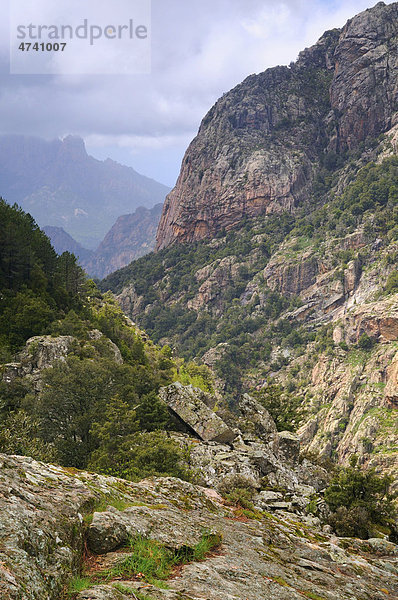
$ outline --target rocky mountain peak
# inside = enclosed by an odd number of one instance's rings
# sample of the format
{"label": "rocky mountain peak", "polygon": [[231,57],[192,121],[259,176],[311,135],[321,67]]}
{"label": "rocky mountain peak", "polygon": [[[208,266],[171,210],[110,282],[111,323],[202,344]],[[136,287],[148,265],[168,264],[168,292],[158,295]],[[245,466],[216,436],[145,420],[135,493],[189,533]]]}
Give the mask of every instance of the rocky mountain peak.
{"label": "rocky mountain peak", "polygon": [[350,20],[343,29],[326,32],[314,46],[300,53],[298,60],[289,67],[279,66],[250,77],[219,99],[203,120],[198,133],[186,152],[177,184],[166,200],[157,234],[157,250],[178,242],[189,242],[212,237],[224,229],[229,230],[246,217],[282,212],[293,212],[309,198],[317,169],[329,152],[339,155],[357,148],[366,139],[374,138],[389,130],[397,122],[397,76],[398,64],[395,41],[398,33],[398,3],[387,5],[380,3]]}

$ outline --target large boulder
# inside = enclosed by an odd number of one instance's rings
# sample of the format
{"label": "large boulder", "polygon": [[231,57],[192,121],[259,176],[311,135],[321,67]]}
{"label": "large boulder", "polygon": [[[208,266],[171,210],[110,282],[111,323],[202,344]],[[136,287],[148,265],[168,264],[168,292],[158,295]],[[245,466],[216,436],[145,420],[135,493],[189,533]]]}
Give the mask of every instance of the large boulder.
{"label": "large boulder", "polygon": [[287,431],[283,431],[278,434],[279,445],[279,455],[281,459],[290,465],[294,465],[298,463],[299,456],[300,452],[300,441],[299,437],[295,434],[291,432]]}
{"label": "large boulder", "polygon": [[271,445],[275,452],[277,449],[277,429],[274,421],[269,412],[256,400],[248,394],[243,394],[239,401],[239,408],[241,415],[238,422],[239,428],[245,441],[254,441],[259,440],[264,443]]}
{"label": "large boulder", "polygon": [[236,436],[236,433],[230,429],[220,417],[206,405],[205,400],[207,395],[201,390],[190,385],[185,387],[180,382],[176,382],[161,389],[159,393],[162,400],[166,403],[169,410],[179,421],[183,423],[188,431],[195,434],[198,438],[204,441],[213,441],[221,443],[231,443]]}

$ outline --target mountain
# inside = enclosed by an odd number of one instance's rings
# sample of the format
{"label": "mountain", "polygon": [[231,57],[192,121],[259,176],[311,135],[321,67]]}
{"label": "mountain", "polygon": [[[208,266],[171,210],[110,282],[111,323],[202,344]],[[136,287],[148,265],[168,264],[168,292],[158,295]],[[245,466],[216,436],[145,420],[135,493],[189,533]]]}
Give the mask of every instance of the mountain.
{"label": "mountain", "polygon": [[82,246],[91,249],[96,248],[116,220],[121,215],[133,212],[139,206],[152,207],[163,200],[170,188],[139,174],[131,168],[117,163],[111,160],[99,161],[87,154],[83,140],[75,136],[68,136],[62,140],[47,141],[42,139],[15,135],[0,136],[0,194],[10,202],[17,203],[34,217],[41,226],[52,226],[61,227]]}
{"label": "mountain", "polygon": [[247,217],[285,212],[293,213],[307,203],[316,190],[315,183],[320,167],[341,164],[364,144],[386,132],[396,123],[398,66],[395,44],[397,35],[398,6],[396,2],[387,6],[382,1],[372,9],[365,11],[349,21],[343,29],[326,32],[315,46],[301,52],[297,61],[289,66],[279,66],[258,75],[251,75],[243,83],[224,95],[211,109],[203,120],[198,133],[186,152],[177,184],[166,200],[157,236],[157,248],[161,249],[177,242],[189,242],[201,239],[210,239],[223,229],[230,230]]}
{"label": "mountain", "polygon": [[186,152],[177,186],[167,198],[157,236],[159,249],[104,279],[100,288],[114,291],[123,310],[157,342],[168,345],[185,358],[203,362],[214,371],[218,387],[234,408],[242,391],[259,396],[280,427],[289,428],[299,434],[304,451],[344,465],[356,454],[360,463],[391,474],[398,481],[397,347],[398,337],[398,139],[397,70],[398,4],[379,4],[349,20],[344,29],[327,32],[314,47],[305,50],[291,67],[278,67],[250,77],[218,101],[202,122],[199,133]]}
{"label": "mountain", "polygon": [[150,209],[142,207],[137,208],[134,213],[120,216],[105,237],[94,253],[85,257],[81,262],[87,273],[94,277],[102,278],[114,271],[123,267],[132,261],[150,252],[154,249],[157,229],[162,210],[162,204],[158,204]]}
{"label": "mountain", "polygon": [[75,240],[61,227],[46,226],[42,229],[50,239],[52,245],[57,253],[57,254],[61,254],[64,252],[69,252],[74,254],[79,260],[80,264],[83,264],[85,260],[89,259],[93,252],[85,248],[84,248]]}
{"label": "mountain", "polygon": [[157,204],[152,208],[138,207],[134,213],[120,216],[94,252],[84,248],[61,228],[48,226],[42,228],[50,239],[56,251],[60,254],[66,251],[73,253],[79,259],[79,263],[91,277],[102,278],[114,271],[123,267],[132,261],[152,251],[155,245],[156,233],[162,210],[162,204]]}

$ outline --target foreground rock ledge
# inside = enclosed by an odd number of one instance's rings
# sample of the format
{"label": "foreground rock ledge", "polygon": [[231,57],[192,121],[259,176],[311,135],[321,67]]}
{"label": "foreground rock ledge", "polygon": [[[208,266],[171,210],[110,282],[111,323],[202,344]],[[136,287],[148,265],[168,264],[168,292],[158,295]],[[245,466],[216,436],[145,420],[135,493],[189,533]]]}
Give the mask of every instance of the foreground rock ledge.
{"label": "foreground rock ledge", "polygon": [[[297,516],[286,513],[277,517],[264,513],[259,520],[238,517],[232,509],[223,505],[219,496],[212,490],[171,478],[156,478],[135,483],[40,463],[25,457],[0,455],[0,599],[5,600],[59,600],[65,597],[65,589],[72,575],[78,574],[85,537],[102,553],[101,560],[111,562],[117,553],[110,551],[125,541],[125,536],[139,531],[172,547],[195,544],[204,528],[222,533],[223,543],[221,550],[204,561],[184,566],[176,577],[167,582],[168,590],[162,590],[139,581],[123,582],[136,590],[141,590],[151,598],[167,599],[236,600],[291,599],[313,598],[329,600],[378,600],[398,597],[398,546],[381,540],[363,542],[351,539],[336,539],[297,521]],[[77,594],[78,599],[121,600],[129,597],[114,588],[111,582]],[[122,512],[103,503],[104,499],[120,499],[131,505]],[[84,516],[93,514],[91,525],[84,525]],[[101,500],[104,509],[100,514],[94,510]]]}

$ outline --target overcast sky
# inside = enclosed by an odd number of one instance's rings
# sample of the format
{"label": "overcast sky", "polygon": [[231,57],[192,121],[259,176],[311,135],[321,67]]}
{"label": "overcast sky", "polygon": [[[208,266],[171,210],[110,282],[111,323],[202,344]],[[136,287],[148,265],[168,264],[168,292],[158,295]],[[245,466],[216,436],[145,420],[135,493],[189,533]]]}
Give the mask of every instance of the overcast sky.
{"label": "overcast sky", "polygon": [[[185,149],[196,133],[202,117],[218,98],[248,75],[278,64],[287,64],[296,58],[300,50],[316,42],[325,30],[343,26],[348,18],[376,3],[368,0],[152,0],[152,69],[149,75],[118,75],[63,76],[9,75],[7,0],[0,0],[0,51],[0,113],[1,133],[16,133],[51,138],[74,134],[84,137],[89,153],[99,158],[109,157],[132,166],[142,173],[169,185],[174,185]],[[97,0],[99,9],[112,1]],[[130,4],[132,0],[112,0],[116,3]],[[57,0],[40,0],[42,4],[52,4]]]}

